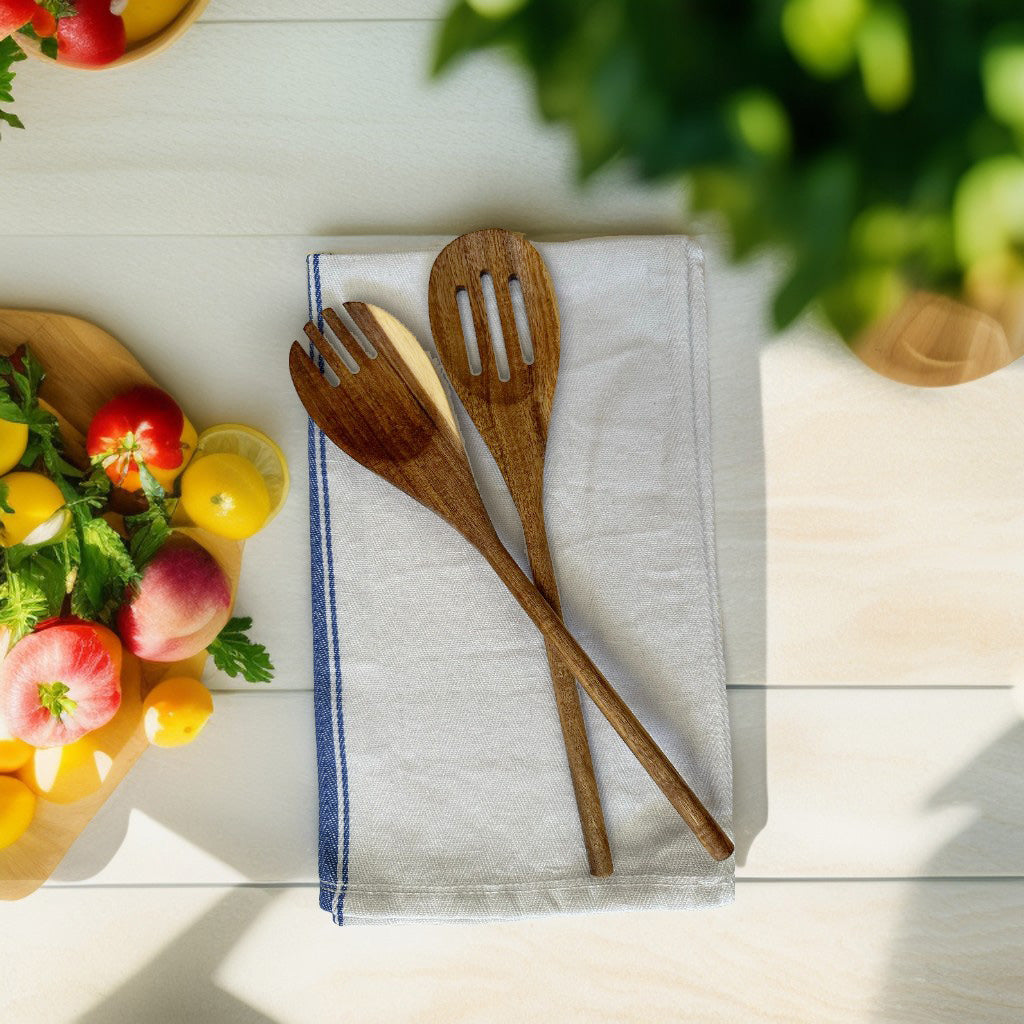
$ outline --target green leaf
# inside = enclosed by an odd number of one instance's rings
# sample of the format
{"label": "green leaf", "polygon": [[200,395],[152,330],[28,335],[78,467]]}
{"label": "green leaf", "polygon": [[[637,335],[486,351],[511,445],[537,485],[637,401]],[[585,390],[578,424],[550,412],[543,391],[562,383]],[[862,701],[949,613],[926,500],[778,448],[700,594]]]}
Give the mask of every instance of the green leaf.
{"label": "green leaf", "polygon": [[60,613],[66,591],[66,578],[59,560],[38,552],[30,559],[16,566],[10,557],[12,549],[5,561],[5,579],[0,588],[0,625],[10,629],[12,644],[28,633],[41,621]]}
{"label": "green leaf", "polygon": [[164,504],[151,501],[149,507],[145,512],[124,518],[125,526],[129,534],[129,549],[131,556],[137,567],[141,570],[161,548],[170,535],[169,515]]}
{"label": "green leaf", "polygon": [[57,19],[74,16],[77,12],[74,0],[38,0],[39,4],[52,14]]}
{"label": "green leaf", "polygon": [[59,721],[63,715],[73,713],[77,707],[77,702],[68,696],[71,688],[66,684],[59,681],[38,684],[39,701],[41,706],[47,710]]}
{"label": "green leaf", "polygon": [[109,622],[113,613],[123,602],[126,589],[138,583],[140,574],[121,537],[103,518],[90,518],[78,525],[78,538],[81,546],[78,571],[71,594],[71,612],[85,619]]}
{"label": "green leaf", "polygon": [[14,514],[14,509],[8,504],[9,486],[4,480],[0,479],[0,510],[7,514]]}
{"label": "green leaf", "polygon": [[58,55],[58,42],[56,36],[52,36],[41,39],[40,48],[43,55],[55,61]]}
{"label": "green leaf", "polygon": [[246,634],[253,624],[250,617],[232,617],[208,648],[216,667],[234,679],[239,675],[253,683],[269,682],[273,679],[274,667],[264,646],[250,640]]}

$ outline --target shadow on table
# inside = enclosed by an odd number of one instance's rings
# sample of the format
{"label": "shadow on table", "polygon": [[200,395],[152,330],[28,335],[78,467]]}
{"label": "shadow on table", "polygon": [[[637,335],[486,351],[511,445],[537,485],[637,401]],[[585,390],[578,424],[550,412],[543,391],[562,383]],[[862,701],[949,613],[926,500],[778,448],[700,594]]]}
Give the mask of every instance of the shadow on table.
{"label": "shadow on table", "polygon": [[[965,807],[971,814],[971,822],[935,854],[919,873],[924,877],[914,883],[900,919],[882,987],[875,1003],[874,1018],[881,1024],[953,1024],[1019,1024],[1024,1018],[1024,883],[1007,904],[1008,885],[989,877],[972,878],[956,886],[940,879],[961,875],[1019,875],[1024,836],[1019,809],[1024,805],[1024,722],[1016,722],[933,795],[925,809],[934,813]],[[935,1017],[936,993],[940,992],[945,1016]]]}
{"label": "shadow on table", "polygon": [[277,896],[276,890],[233,889],[172,941],[160,949],[153,959],[115,990],[77,1018],[77,1024],[114,1024],[149,1021],[210,1021],[219,1024],[278,1024],[275,1020],[227,992],[217,984],[215,976],[222,963],[258,917]]}

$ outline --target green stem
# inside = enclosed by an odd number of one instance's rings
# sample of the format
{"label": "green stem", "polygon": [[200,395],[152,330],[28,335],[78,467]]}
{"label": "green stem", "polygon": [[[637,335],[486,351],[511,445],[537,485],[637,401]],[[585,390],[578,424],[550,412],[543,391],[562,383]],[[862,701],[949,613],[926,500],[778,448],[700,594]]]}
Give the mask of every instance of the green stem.
{"label": "green stem", "polygon": [[40,705],[46,708],[59,722],[64,714],[72,714],[77,707],[77,702],[67,696],[71,689],[64,683],[57,681],[50,683],[42,683],[38,685]]}

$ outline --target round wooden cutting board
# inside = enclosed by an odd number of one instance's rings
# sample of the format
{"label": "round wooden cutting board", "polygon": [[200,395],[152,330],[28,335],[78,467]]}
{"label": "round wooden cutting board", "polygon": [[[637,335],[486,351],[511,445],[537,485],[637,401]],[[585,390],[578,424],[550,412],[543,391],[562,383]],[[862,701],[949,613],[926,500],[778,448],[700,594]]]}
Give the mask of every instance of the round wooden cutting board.
{"label": "round wooden cutting board", "polygon": [[[74,459],[84,454],[84,437],[93,414],[109,399],[135,386],[156,384],[130,352],[107,332],[77,317],[48,312],[0,309],[0,354],[9,355],[26,343],[47,372],[40,395],[58,416],[67,452]],[[34,821],[24,836],[0,853],[0,899],[13,900],[30,894],[48,879],[65,854],[148,745],[142,725],[140,700],[158,680],[174,674],[200,678],[207,655],[203,652],[186,661],[171,663],[137,662],[140,670],[136,672],[128,655],[122,678],[122,706],[114,720],[102,729],[102,753],[111,760],[104,782],[94,794],[68,805],[39,799]],[[189,526],[180,528],[208,549],[227,573],[234,593],[241,567],[242,545]]]}

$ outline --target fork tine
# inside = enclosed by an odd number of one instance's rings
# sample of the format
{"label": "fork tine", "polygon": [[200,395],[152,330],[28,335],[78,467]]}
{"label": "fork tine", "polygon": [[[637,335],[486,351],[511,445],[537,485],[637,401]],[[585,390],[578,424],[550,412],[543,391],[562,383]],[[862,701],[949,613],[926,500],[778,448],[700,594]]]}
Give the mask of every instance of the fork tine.
{"label": "fork tine", "polygon": [[324,319],[352,359],[361,369],[367,364],[370,358],[358,340],[340,318],[334,309],[329,307],[323,310]]}
{"label": "fork tine", "polygon": [[341,382],[352,373],[330,343],[311,320],[304,326],[304,332],[318,352]]}

